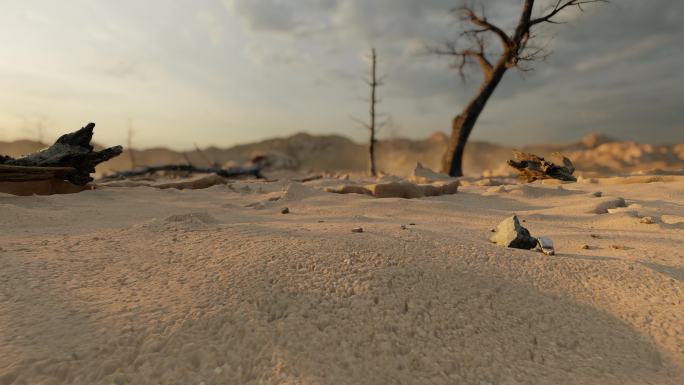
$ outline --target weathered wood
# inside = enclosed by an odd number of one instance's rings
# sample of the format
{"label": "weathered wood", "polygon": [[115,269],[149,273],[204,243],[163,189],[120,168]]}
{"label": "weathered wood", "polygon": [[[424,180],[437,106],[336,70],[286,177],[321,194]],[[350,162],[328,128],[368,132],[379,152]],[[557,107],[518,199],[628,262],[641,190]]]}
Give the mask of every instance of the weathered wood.
{"label": "weathered wood", "polygon": [[527,182],[532,182],[536,180],[547,179],[557,179],[563,181],[574,181],[578,180],[572,175],[576,169],[568,158],[561,156],[563,165],[557,165],[533,154],[516,151],[513,151],[514,159],[507,162],[510,166],[516,169],[520,172],[520,177],[527,180]]}
{"label": "weathered wood", "polygon": [[91,143],[95,123],[89,123],[88,125],[74,132],[62,136],[51,146],[45,149],[17,159],[5,156],[0,156],[0,164],[10,166],[37,167],[52,167],[69,168],[71,169],[59,177],[76,185],[85,185],[94,179],[90,175],[98,164],[108,160],[121,154],[123,149],[120,145],[95,152]]}
{"label": "weathered wood", "polygon": [[34,181],[54,179],[63,179],[67,173],[74,172],[74,169],[70,167],[31,167],[4,165],[0,164],[0,182],[17,182]]}
{"label": "weathered wood", "polygon": [[146,175],[161,172],[177,172],[202,173],[214,173],[225,178],[233,178],[243,176],[252,176],[256,178],[264,178],[261,174],[261,167],[237,168],[229,168],[197,167],[190,165],[159,165],[139,168],[134,170],[123,171],[114,173],[105,177],[106,180],[115,179],[127,178]]}

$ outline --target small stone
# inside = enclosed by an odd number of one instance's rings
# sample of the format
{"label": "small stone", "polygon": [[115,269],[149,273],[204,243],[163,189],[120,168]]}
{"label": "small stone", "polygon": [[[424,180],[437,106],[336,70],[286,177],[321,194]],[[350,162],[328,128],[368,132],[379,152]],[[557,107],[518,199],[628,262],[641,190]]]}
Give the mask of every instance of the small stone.
{"label": "small stone", "polygon": [[538,238],[537,239],[539,248],[540,248],[542,253],[546,255],[552,256],[555,255],[555,249],[553,243],[553,242],[550,238],[544,237],[540,237]]}
{"label": "small stone", "polygon": [[407,226],[403,224],[402,223],[401,228],[402,230],[406,230],[407,228]]}
{"label": "small stone", "polygon": [[288,207],[285,207],[281,209],[281,214],[286,214],[290,213],[290,211]]}
{"label": "small stone", "polygon": [[416,223],[409,223],[410,226],[416,226]]}
{"label": "small stone", "polygon": [[601,237],[600,235],[596,234],[590,234],[591,237],[595,239],[600,239]]}
{"label": "small stone", "polygon": [[617,244],[612,244],[614,245],[610,245],[610,248],[616,250],[626,250],[626,246]]}
{"label": "small stone", "polygon": [[603,193],[601,191],[597,191],[597,192],[592,193],[592,196],[599,198],[603,196]]}
{"label": "small stone", "polygon": [[518,217],[514,215],[514,216],[507,218],[498,225],[494,234],[490,239],[491,242],[506,247],[531,250],[535,248],[538,243],[537,239],[533,238],[528,230],[521,225]]}
{"label": "small stone", "polygon": [[355,228],[351,230],[353,234],[354,233],[363,233],[363,228],[359,227],[360,228]]}
{"label": "small stone", "polygon": [[585,250],[589,250],[593,248],[589,245],[585,244],[581,246],[581,249]]}
{"label": "small stone", "polygon": [[318,223],[323,223],[326,221],[322,220],[318,220]]}
{"label": "small stone", "polygon": [[640,223],[645,224],[654,224],[655,222],[653,218],[648,216],[646,217],[641,218]]}

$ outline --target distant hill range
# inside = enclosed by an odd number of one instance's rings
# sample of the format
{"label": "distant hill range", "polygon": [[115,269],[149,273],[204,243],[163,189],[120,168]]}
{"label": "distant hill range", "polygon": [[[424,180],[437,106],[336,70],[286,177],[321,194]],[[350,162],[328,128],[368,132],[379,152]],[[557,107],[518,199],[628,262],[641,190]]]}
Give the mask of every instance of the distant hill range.
{"label": "distant hill range", "polygon": [[[466,150],[464,168],[466,174],[472,176],[510,175],[511,170],[505,163],[511,156],[512,150],[516,149],[547,157],[556,152],[561,152],[574,162],[580,174],[587,176],[623,174],[659,170],[684,170],[684,144],[664,145],[651,145],[613,139],[604,135],[592,134],[575,143],[552,145],[534,145],[514,148],[509,146],[475,141],[470,142]],[[138,165],[179,164],[190,162],[196,165],[205,165],[210,162],[226,165],[238,165],[247,163],[257,154],[270,155],[284,160],[287,165],[304,171],[321,172],[364,172],[367,168],[367,146],[338,135],[312,135],[300,133],[284,138],[277,138],[223,149],[212,147],[199,151],[180,152],[164,148],[155,148],[133,151],[133,157]],[[391,139],[380,141],[377,149],[379,169],[388,173],[403,175],[410,173],[418,162],[437,171],[448,139],[445,134],[436,133],[423,140]],[[0,142],[0,154],[17,156],[39,150],[46,145],[34,141],[20,140],[13,142]],[[131,156],[126,150],[123,155],[103,164],[98,172],[131,169]]]}

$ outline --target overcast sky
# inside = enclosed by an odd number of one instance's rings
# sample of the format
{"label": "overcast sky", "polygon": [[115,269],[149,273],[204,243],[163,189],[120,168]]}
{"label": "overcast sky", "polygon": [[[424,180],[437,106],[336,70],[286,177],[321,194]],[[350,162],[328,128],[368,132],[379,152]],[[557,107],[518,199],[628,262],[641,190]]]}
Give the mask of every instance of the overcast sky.
{"label": "overcast sky", "polygon": [[[383,101],[380,109],[392,119],[382,136],[424,137],[435,131],[448,131],[452,116],[459,112],[480,81],[477,71],[465,85],[446,60],[423,54],[425,45],[443,42],[461,30],[448,11],[460,2],[449,0],[0,0],[0,140],[38,136],[38,127],[44,127],[44,137],[52,141],[62,132],[77,128],[90,121],[97,122],[96,141],[107,144],[124,143],[129,122],[134,128],[137,147],[163,145],[179,148],[212,145],[224,146],[298,132],[341,133],[363,141],[367,135],[350,117],[366,117],[364,76],[368,66],[363,56],[372,45],[378,49],[386,84],[380,91]],[[680,0],[614,0],[612,4],[587,7],[583,14],[568,14],[567,23],[539,29],[540,41],[548,43],[554,54],[526,75],[511,71],[494,95],[472,136],[477,139],[516,144],[571,141],[593,131],[654,143],[684,140],[684,2]],[[520,7],[521,0],[484,0],[489,18],[510,27]]]}

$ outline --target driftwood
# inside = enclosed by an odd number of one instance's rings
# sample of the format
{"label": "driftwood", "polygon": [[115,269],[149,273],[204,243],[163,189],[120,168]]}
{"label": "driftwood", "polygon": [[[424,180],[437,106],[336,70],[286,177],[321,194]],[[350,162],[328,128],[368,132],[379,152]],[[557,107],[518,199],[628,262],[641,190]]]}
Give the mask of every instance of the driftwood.
{"label": "driftwood", "polygon": [[70,167],[36,167],[14,166],[0,164],[0,182],[16,182],[39,181],[54,179],[63,179],[69,173],[74,171],[74,169]]}
{"label": "driftwood", "polygon": [[520,172],[520,177],[527,180],[527,182],[532,182],[536,180],[547,179],[557,179],[563,181],[574,181],[578,180],[572,175],[576,169],[568,158],[561,156],[563,165],[557,165],[533,154],[516,151],[513,151],[514,159],[507,162],[510,166],[516,169]]}
{"label": "driftwood", "polygon": [[[17,159],[6,156],[0,156],[0,165],[27,167],[23,177],[19,175],[21,171],[16,168],[8,172],[10,178],[21,180],[21,178],[37,178],[36,174],[42,178],[49,174],[54,177],[68,181],[76,185],[83,186],[93,180],[90,175],[98,164],[122,154],[122,146],[116,146],[96,152],[91,144],[95,123],[89,123],[88,125],[74,132],[62,136],[51,146],[45,149]],[[57,167],[61,170],[50,169]],[[43,168],[42,172],[36,168]]]}
{"label": "driftwood", "polygon": [[107,176],[102,179],[118,179],[142,176],[159,172],[169,171],[176,172],[203,173],[207,174],[214,173],[225,178],[233,178],[243,176],[252,176],[260,179],[263,178],[260,167],[239,168],[229,168],[199,167],[191,165],[162,165],[156,166],[143,167],[133,170],[117,172]]}

